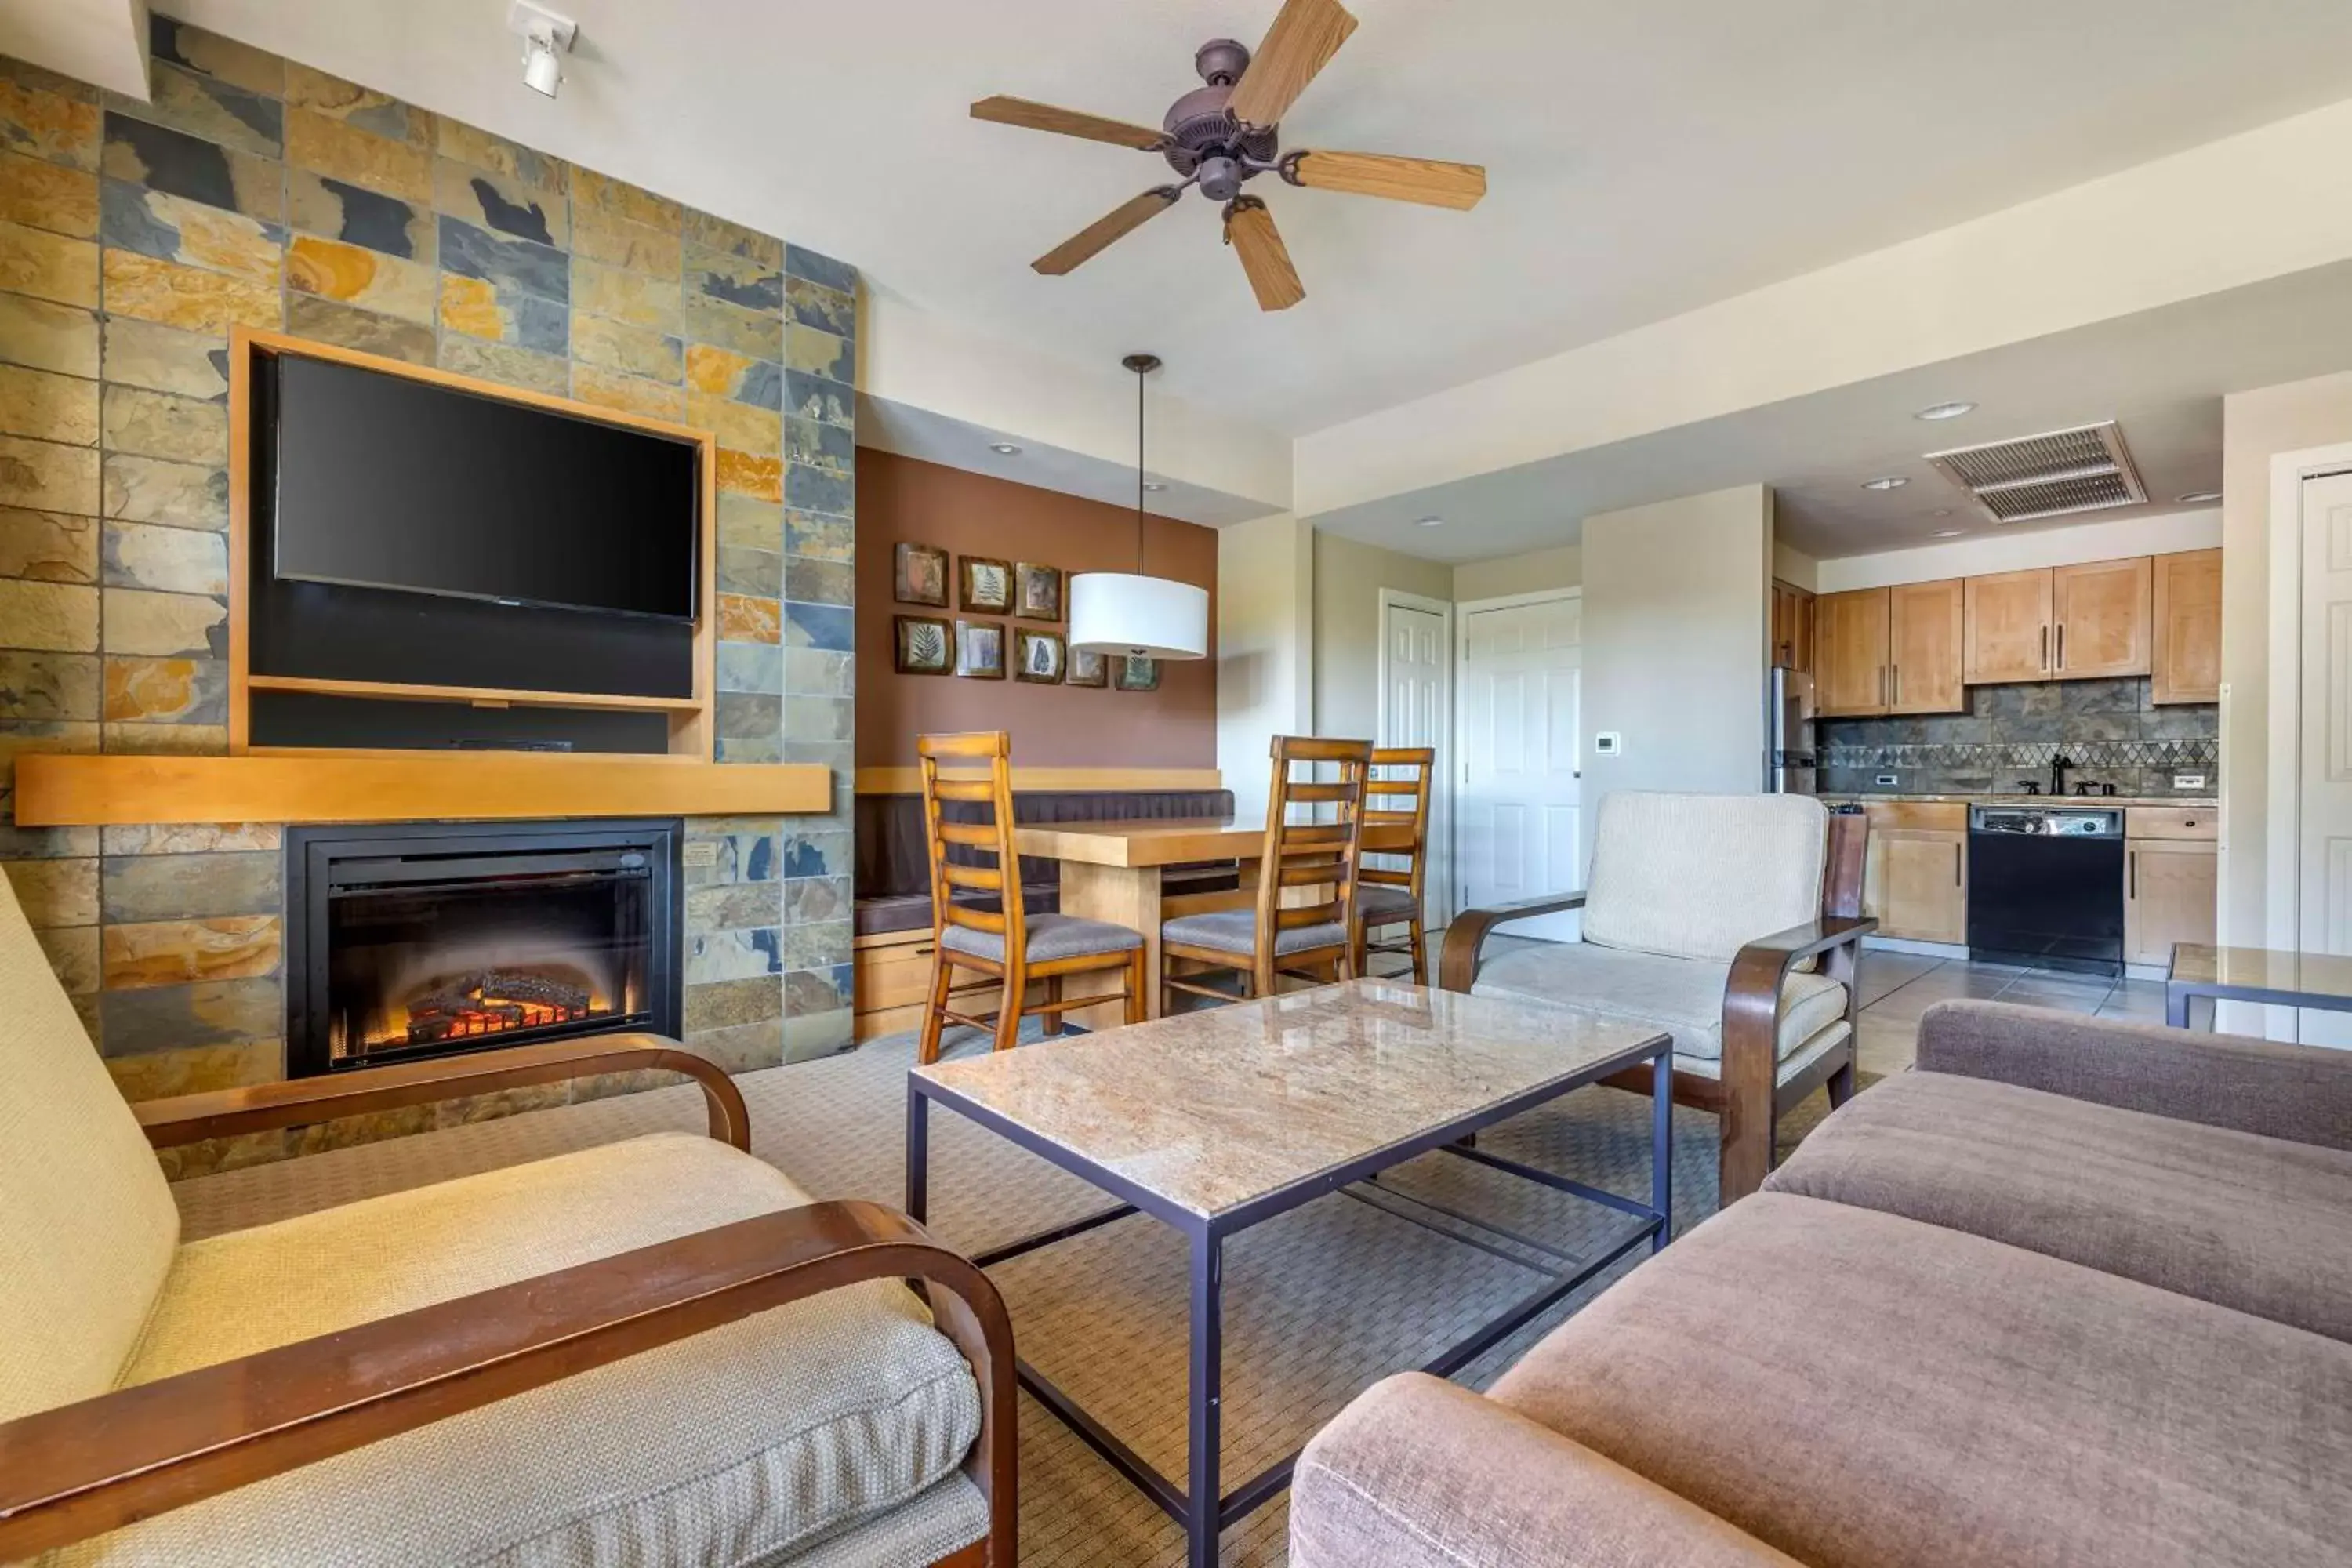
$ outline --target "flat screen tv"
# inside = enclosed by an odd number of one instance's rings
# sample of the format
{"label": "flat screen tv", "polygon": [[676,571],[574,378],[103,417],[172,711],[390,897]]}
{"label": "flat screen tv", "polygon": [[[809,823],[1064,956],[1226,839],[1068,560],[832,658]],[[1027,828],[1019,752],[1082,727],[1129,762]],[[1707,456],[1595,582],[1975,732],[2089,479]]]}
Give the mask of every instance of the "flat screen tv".
{"label": "flat screen tv", "polygon": [[261,431],[274,456],[272,570],[278,578],[688,621],[697,614],[700,454],[696,443],[357,367],[288,354],[277,356],[273,428]]}

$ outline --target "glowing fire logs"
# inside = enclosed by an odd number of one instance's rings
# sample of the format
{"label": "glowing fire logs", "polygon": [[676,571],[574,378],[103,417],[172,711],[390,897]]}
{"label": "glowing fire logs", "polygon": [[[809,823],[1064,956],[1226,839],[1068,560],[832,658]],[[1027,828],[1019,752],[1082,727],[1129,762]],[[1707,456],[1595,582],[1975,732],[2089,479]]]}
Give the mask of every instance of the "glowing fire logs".
{"label": "glowing fire logs", "polygon": [[420,1045],[563,1023],[592,1016],[593,998],[590,989],[532,974],[488,970],[460,976],[446,987],[410,1001],[405,1032],[408,1044]]}

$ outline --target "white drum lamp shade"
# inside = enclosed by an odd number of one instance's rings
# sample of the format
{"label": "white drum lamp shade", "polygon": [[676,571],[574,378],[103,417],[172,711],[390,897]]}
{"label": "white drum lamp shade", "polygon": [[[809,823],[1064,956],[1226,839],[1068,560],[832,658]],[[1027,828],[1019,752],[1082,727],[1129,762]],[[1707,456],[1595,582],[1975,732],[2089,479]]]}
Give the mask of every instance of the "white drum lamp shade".
{"label": "white drum lamp shade", "polygon": [[1165,659],[1205,658],[1208,649],[1208,594],[1202,586],[1133,574],[1086,573],[1070,579],[1070,647],[1111,656],[1148,657]]}

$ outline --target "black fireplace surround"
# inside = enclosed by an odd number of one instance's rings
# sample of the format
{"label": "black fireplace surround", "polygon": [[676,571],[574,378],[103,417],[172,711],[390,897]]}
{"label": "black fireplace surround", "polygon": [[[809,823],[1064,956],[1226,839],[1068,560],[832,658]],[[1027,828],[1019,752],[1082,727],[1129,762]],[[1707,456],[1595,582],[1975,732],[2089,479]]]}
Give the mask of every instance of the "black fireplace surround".
{"label": "black fireplace surround", "polygon": [[523,823],[431,823],[289,828],[287,837],[287,1064],[291,1078],[585,1035],[639,1029],[675,1037],[681,1022],[678,819]]}

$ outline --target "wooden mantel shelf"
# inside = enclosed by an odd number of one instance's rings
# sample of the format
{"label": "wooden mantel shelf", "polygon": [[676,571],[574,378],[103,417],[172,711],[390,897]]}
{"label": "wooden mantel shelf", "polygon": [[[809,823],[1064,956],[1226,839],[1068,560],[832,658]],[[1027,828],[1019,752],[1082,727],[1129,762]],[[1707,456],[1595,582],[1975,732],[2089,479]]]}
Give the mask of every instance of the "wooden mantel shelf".
{"label": "wooden mantel shelf", "polygon": [[642,815],[674,816],[820,814],[832,810],[830,769],[817,764],[733,765],[662,757],[458,753],[425,756],[194,756],[25,754],[16,758],[15,822],[20,827],[249,822],[333,823],[405,820],[552,818]]}

